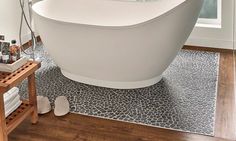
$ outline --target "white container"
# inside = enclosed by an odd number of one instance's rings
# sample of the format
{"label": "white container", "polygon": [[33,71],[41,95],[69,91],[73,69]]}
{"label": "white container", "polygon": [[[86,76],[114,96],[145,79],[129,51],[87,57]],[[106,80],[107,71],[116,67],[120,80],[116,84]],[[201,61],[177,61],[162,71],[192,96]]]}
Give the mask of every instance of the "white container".
{"label": "white container", "polygon": [[13,72],[22,66],[26,63],[27,63],[28,59],[24,57],[21,58],[15,62],[11,64],[8,64],[0,63],[0,71],[3,72],[8,72],[12,73]]}

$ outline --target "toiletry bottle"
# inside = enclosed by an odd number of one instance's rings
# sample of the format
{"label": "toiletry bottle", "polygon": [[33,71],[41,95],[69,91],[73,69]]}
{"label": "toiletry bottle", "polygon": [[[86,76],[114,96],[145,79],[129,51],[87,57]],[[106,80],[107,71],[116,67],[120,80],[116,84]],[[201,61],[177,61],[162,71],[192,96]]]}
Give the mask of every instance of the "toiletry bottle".
{"label": "toiletry bottle", "polygon": [[2,43],[4,42],[5,38],[5,36],[4,35],[0,35],[0,63],[2,63]]}
{"label": "toiletry bottle", "polygon": [[0,63],[2,63],[2,43],[4,43],[0,41]]}
{"label": "toiletry bottle", "polygon": [[10,63],[14,63],[16,61],[20,58],[20,51],[19,46],[16,45],[16,40],[12,40],[11,42],[10,51]]}
{"label": "toiletry bottle", "polygon": [[2,42],[0,40],[0,63],[2,63]]}
{"label": "toiletry bottle", "polygon": [[2,62],[7,64],[8,63],[10,62],[10,53],[9,49],[10,43],[6,42],[3,42],[2,45]]}
{"label": "toiletry bottle", "polygon": [[20,46],[16,45],[16,40],[13,40],[14,43],[15,41],[15,46],[17,55],[16,56],[18,61],[21,57],[21,50]]}

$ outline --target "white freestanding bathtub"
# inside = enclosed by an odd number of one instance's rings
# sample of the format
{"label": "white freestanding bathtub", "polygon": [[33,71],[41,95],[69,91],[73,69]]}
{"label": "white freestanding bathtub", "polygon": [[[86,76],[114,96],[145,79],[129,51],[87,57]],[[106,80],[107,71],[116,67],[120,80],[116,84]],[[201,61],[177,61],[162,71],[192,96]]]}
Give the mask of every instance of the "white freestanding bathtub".
{"label": "white freestanding bathtub", "polygon": [[160,81],[163,73],[176,56],[178,52],[184,44],[191,32],[196,22],[204,0],[152,0],[148,2],[137,2],[121,0],[44,0],[33,5],[35,23],[42,40],[47,50],[57,65],[61,68],[62,74],[70,79],[80,82],[93,85],[105,87],[125,89],[146,87],[154,84]]}

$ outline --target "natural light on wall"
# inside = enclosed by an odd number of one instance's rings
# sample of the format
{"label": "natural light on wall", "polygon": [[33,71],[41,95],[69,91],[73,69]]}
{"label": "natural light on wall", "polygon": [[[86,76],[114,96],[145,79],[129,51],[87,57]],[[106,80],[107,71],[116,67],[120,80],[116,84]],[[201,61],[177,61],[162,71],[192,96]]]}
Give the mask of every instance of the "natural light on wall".
{"label": "natural light on wall", "polygon": [[200,17],[196,26],[204,27],[221,28],[221,15],[222,0],[205,0],[205,1],[204,5],[200,14]]}

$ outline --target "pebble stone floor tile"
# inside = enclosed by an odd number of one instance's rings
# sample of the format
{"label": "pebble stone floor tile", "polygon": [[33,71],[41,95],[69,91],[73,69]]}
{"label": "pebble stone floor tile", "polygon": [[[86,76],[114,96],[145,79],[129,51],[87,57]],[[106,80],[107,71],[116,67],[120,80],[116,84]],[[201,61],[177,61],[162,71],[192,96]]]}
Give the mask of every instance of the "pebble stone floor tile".
{"label": "pebble stone floor tile", "polygon": [[[70,103],[71,112],[81,114],[117,120],[135,123],[181,131],[206,135],[214,136],[214,123],[215,117],[217,88],[219,61],[219,54],[206,52],[181,50],[176,58],[163,75],[163,79],[158,83],[152,86],[144,88],[126,90],[105,88],[83,84],[68,79],[62,75],[59,68],[57,67],[42,46],[36,47],[36,57],[42,61],[42,67],[36,72],[37,88],[37,94],[48,97],[53,107],[55,98],[62,95],[67,97]],[[27,89],[26,84],[26,80],[20,87],[22,96],[21,97],[26,98]]]}

